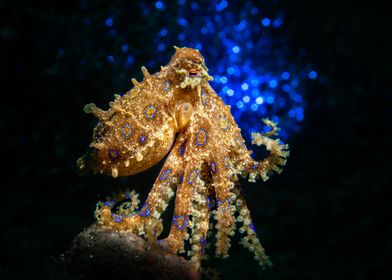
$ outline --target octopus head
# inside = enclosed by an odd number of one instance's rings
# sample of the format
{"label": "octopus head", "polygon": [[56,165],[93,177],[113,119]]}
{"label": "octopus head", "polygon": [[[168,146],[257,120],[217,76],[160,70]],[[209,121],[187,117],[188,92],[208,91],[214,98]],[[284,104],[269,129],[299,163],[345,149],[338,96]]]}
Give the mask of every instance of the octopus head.
{"label": "octopus head", "polygon": [[208,69],[205,65],[204,59],[198,50],[190,48],[185,47],[181,48],[175,47],[176,51],[168,64],[173,68],[175,72],[178,76],[180,80],[180,87],[185,88],[189,86],[193,89],[194,88],[202,85],[213,79],[212,77],[208,75]]}

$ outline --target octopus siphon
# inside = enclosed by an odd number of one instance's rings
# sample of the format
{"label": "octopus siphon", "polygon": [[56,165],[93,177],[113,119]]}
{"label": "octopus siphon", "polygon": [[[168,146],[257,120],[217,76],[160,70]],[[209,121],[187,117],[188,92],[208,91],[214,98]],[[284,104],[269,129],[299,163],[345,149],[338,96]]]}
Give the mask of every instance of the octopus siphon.
{"label": "octopus siphon", "polygon": [[[104,202],[99,202],[95,213],[99,225],[121,230],[133,232],[155,242],[168,253],[187,253],[192,264],[198,269],[205,252],[207,241],[212,232],[216,232],[215,255],[227,258],[231,239],[237,228],[242,236],[241,243],[253,253],[256,260],[263,266],[270,265],[270,261],[256,235],[254,226],[239,183],[239,176],[246,178],[251,182],[261,179],[265,182],[273,172],[280,173],[288,155],[288,146],[275,137],[279,129],[275,123],[267,119],[262,120],[272,129],[264,134],[252,133],[252,144],[259,146],[263,144],[270,154],[260,161],[253,160],[230,110],[230,106],[226,105],[209,84],[213,79],[209,74],[203,57],[198,50],[186,47],[180,48],[175,47],[175,52],[168,64],[155,74],[150,74],[145,67],[141,68],[144,78],[142,82],[132,79],[133,88],[122,96],[116,95],[107,111],[98,108],[93,103],[85,106],[84,111],[92,114],[100,120],[93,131],[93,140],[87,153],[76,162],[81,170],[98,172],[116,177],[127,176],[144,171],[168,156],[145,202],[140,209],[138,195],[133,191],[116,195]],[[163,230],[162,214],[175,195],[174,212],[169,234],[166,238],[158,240]]]}

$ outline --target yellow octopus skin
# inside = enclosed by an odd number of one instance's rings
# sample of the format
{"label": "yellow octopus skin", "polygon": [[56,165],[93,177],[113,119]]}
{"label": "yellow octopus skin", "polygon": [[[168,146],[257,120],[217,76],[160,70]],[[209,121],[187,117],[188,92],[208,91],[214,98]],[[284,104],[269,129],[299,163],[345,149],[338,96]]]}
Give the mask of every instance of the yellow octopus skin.
{"label": "yellow octopus skin", "polygon": [[230,237],[234,235],[236,228],[243,236],[240,242],[254,253],[256,260],[263,266],[271,264],[255,233],[250,214],[240,188],[238,174],[252,182],[260,178],[265,182],[272,172],[280,173],[288,155],[288,146],[281,144],[279,139],[271,138],[279,132],[276,124],[268,120],[263,121],[272,128],[270,132],[263,134],[253,133],[253,144],[264,145],[269,152],[269,156],[259,162],[252,159],[241,135],[241,131],[231,114],[230,109],[215,92],[208,82],[213,79],[209,74],[202,55],[196,49],[175,47],[176,51],[169,63],[158,72],[152,75],[142,66],[144,78],[141,83],[132,78],[134,87],[122,96],[117,96],[106,112],[91,104],[85,105],[85,112],[90,113],[98,118],[99,122],[94,129],[93,140],[86,155],[80,158],[77,163],[81,170],[104,173],[114,177],[131,175],[148,169],[169,154],[142,208],[136,212],[139,201],[136,193],[118,195],[113,201],[128,199],[127,205],[121,204],[116,211],[111,203],[99,203],[96,212],[98,224],[143,235],[150,240],[157,240],[162,230],[161,215],[165,210],[171,198],[175,195],[175,210],[169,236],[157,242],[168,253],[184,253],[184,243],[187,239],[192,248],[188,253],[191,262],[198,268],[203,257],[209,230],[213,224],[209,217],[215,218],[216,238],[216,256],[227,257],[230,244]]}

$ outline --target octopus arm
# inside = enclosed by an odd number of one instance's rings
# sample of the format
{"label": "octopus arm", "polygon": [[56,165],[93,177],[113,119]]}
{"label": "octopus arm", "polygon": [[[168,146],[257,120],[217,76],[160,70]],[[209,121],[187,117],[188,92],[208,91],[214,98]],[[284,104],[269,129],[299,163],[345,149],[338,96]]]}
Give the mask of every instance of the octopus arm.
{"label": "octopus arm", "polygon": [[237,199],[235,205],[236,212],[238,213],[237,220],[236,218],[237,223],[241,225],[239,228],[239,233],[245,235],[241,239],[240,243],[246,248],[254,254],[254,257],[259,263],[262,267],[271,266],[272,264],[268,257],[265,253],[265,250],[262,245],[256,234],[254,226],[250,215],[250,211],[247,206],[245,199],[240,188],[239,187],[235,189]]}
{"label": "octopus arm", "polygon": [[160,245],[166,250],[171,253],[184,252],[184,242],[187,238],[187,229],[190,225],[189,217],[191,212],[194,195],[197,189],[205,183],[199,177],[200,173],[201,163],[195,164],[192,162],[187,162],[184,167],[184,177],[176,192],[176,196],[174,213],[169,235],[167,238],[159,241]]}
{"label": "octopus arm", "polygon": [[237,164],[237,172],[243,176],[247,176],[250,182],[254,182],[260,178],[264,181],[267,181],[269,179],[269,175],[274,172],[278,174],[282,172],[282,167],[286,164],[286,160],[289,155],[288,146],[287,144],[282,144],[279,138],[275,139],[271,137],[276,136],[279,130],[275,123],[267,119],[263,119],[264,123],[270,127],[271,131],[263,134],[259,133],[252,133],[252,144],[259,146],[264,145],[270,154],[266,158],[261,161],[257,161],[251,158],[250,153],[243,153],[240,159]]}

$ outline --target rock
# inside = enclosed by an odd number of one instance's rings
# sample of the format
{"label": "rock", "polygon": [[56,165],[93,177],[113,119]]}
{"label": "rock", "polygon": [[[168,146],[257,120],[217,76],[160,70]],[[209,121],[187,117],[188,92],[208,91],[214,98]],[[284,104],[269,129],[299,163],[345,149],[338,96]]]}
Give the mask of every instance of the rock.
{"label": "rock", "polygon": [[93,225],[78,235],[73,241],[70,250],[64,255],[65,279],[120,279],[141,279],[145,280],[150,279],[156,279],[167,280],[171,279],[182,280],[193,280],[200,279],[199,272],[186,260],[180,256],[164,253],[156,244],[152,244],[138,236],[130,232],[120,231]]}

